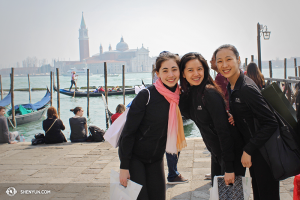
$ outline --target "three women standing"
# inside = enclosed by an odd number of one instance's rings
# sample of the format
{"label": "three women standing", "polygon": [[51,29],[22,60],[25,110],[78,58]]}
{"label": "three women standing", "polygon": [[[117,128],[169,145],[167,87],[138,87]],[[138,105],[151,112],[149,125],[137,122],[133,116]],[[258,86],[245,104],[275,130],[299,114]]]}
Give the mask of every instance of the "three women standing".
{"label": "three women standing", "polygon": [[232,45],[221,45],[215,52],[216,60],[218,69],[223,76],[229,80],[228,88],[230,109],[234,118],[236,127],[237,127],[244,140],[245,144],[243,148],[243,154],[241,158],[241,162],[243,166],[249,168],[252,179],[252,184],[254,199],[257,200],[276,200],[280,199],[279,194],[279,181],[275,181],[272,175],[271,170],[267,163],[264,159],[259,150],[276,130],[278,128],[278,124],[276,118],[261,94],[260,89],[254,82],[253,80],[241,73],[239,67],[241,62],[237,49]]}

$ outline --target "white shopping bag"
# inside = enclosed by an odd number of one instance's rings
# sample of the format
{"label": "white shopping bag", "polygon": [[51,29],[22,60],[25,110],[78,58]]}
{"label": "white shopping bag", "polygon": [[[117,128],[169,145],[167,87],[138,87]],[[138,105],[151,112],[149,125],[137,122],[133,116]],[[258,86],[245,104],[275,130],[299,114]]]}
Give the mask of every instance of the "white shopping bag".
{"label": "white shopping bag", "polygon": [[[250,195],[251,191],[251,177],[242,177],[242,184],[244,200],[249,200]],[[215,176],[214,179],[214,185],[210,190],[210,200],[218,200],[220,199],[219,194],[219,189],[218,178],[223,178],[224,180],[224,176]],[[230,199],[232,198],[228,198],[226,199]],[[232,186],[227,186],[230,187]]]}
{"label": "white shopping bag", "polygon": [[128,180],[126,188],[120,184],[119,177],[119,173],[113,170],[111,170],[110,183],[110,200],[136,200],[142,188],[142,185],[136,183],[130,180]]}
{"label": "white shopping bag", "polygon": [[114,148],[117,148],[119,145],[119,139],[125,124],[127,117],[127,113],[128,115],[129,108],[127,108],[124,113],[121,114],[114,122],[109,128],[104,135],[104,139],[110,143]]}

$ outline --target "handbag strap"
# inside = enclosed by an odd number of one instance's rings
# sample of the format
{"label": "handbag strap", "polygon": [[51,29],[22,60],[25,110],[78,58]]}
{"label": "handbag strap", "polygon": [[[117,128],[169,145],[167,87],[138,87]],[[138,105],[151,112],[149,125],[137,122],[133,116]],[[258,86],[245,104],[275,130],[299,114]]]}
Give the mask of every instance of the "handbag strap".
{"label": "handbag strap", "polygon": [[47,133],[52,127],[57,120],[56,118],[55,120],[49,128],[45,133]]}
{"label": "handbag strap", "polygon": [[149,94],[147,103],[146,104],[147,106],[150,100],[150,92],[146,87],[146,91],[147,90]]}

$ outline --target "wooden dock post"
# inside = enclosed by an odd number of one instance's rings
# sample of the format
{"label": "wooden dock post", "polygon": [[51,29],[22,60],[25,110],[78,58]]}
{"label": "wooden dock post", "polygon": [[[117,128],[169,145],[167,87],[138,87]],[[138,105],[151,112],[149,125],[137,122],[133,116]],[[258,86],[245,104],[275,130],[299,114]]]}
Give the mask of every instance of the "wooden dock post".
{"label": "wooden dock post", "polygon": [[53,96],[53,88],[52,81],[53,83],[52,74],[52,70],[50,73],[50,95],[51,93],[50,102],[50,106],[52,106]]}
{"label": "wooden dock post", "polygon": [[28,83],[29,97],[29,101],[31,104],[31,93],[30,80],[30,76],[28,73]]}
{"label": "wooden dock post", "polygon": [[300,78],[300,66],[298,66],[298,73],[299,71],[298,75]]}
{"label": "wooden dock post", "polygon": [[153,85],[154,77],[154,72],[153,71],[155,67],[154,63],[152,66],[152,72],[151,70],[152,76],[152,83]]}
{"label": "wooden dock post", "polygon": [[269,61],[269,77],[272,78],[272,61]]}
{"label": "wooden dock post", "polygon": [[288,59],[284,58],[284,79],[287,79],[287,60]]}
{"label": "wooden dock post", "polygon": [[254,62],[254,55],[251,55],[251,62]]}
{"label": "wooden dock post", "polygon": [[298,59],[294,58],[294,63],[295,73],[295,77],[297,77],[297,60]]}
{"label": "wooden dock post", "polygon": [[123,103],[125,106],[125,65],[122,65],[122,84],[123,98]]}
{"label": "wooden dock post", "polygon": [[2,76],[0,74],[0,79],[1,93],[1,101],[3,98],[3,91],[2,80]]}
{"label": "wooden dock post", "polygon": [[59,76],[59,68],[56,68],[57,83],[57,110],[59,118],[60,118],[60,92],[58,91],[60,91]]}
{"label": "wooden dock post", "polygon": [[89,73],[90,69],[87,69],[87,117],[89,117]]}
{"label": "wooden dock post", "polygon": [[245,58],[245,69],[244,69],[246,72],[247,68],[248,63],[247,65],[248,58]]}
{"label": "wooden dock post", "polygon": [[[104,62],[104,74],[105,90],[105,97],[106,103],[108,106],[108,95],[107,80],[107,64],[108,63]],[[109,120],[107,116],[106,112],[105,110],[106,122],[106,127],[108,130],[109,126]]]}
{"label": "wooden dock post", "polygon": [[12,122],[14,127],[13,128],[17,127],[16,126],[15,113],[14,98],[14,68],[11,68],[11,99],[12,115]]}

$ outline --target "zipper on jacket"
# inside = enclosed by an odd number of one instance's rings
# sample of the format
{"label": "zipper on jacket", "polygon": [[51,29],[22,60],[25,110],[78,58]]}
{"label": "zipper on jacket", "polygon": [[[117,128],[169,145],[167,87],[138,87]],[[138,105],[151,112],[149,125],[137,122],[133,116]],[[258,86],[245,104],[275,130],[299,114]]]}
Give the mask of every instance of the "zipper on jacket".
{"label": "zipper on jacket", "polygon": [[253,138],[253,135],[249,126],[246,120],[244,118],[243,120],[246,124],[252,138]]}
{"label": "zipper on jacket", "polygon": [[[162,134],[158,141],[156,145],[156,147],[152,156],[152,158],[155,154],[157,150],[159,142],[163,136],[163,134]],[[151,160],[150,161],[151,163]]]}
{"label": "zipper on jacket", "polygon": [[142,136],[139,140],[139,141],[143,139],[148,131],[150,130],[150,125],[149,128],[144,132]]}

